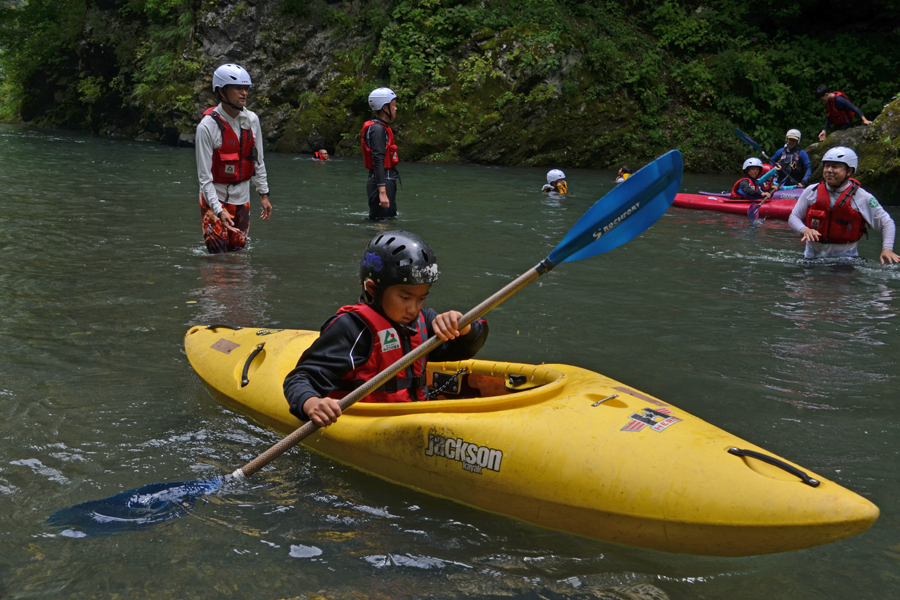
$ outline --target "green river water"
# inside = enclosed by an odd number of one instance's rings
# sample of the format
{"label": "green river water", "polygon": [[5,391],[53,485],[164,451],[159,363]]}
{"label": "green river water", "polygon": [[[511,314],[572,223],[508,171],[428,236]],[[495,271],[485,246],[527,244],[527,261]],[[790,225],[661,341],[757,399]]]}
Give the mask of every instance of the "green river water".
{"label": "green river water", "polygon": [[[900,598],[900,407],[900,316],[900,269],[878,266],[879,234],[860,244],[869,266],[804,268],[796,264],[803,246],[781,220],[752,225],[744,217],[671,209],[649,231],[613,252],[559,267],[488,315],[492,334],[480,357],[508,361],[569,363],[597,371],[664,400],[862,494],[881,508],[881,518],[868,532],[834,544],[784,554],[734,559],[673,555],[615,545],[543,529],[396,486],[300,448],[289,452],[234,493],[219,494],[168,525],[118,536],[72,539],[44,522],[54,510],[155,482],[204,478],[231,471],[272,445],[280,436],[215,402],[193,373],[183,352],[183,335],[190,325],[221,322],[270,327],[315,329],[341,305],[355,300],[358,257],[379,226],[366,222],[365,174],[358,158],[319,164],[295,155],[267,155],[274,213],[270,224],[258,221],[259,204],[254,195],[250,246],[241,254],[207,257],[201,237],[193,150],[5,126],[0,127],[0,225],[0,597],[5,598],[682,598]],[[397,227],[420,233],[434,247],[442,272],[428,305],[467,310],[544,257],[587,208],[614,185],[612,172],[566,169],[572,194],[561,200],[541,195],[545,169],[404,164]],[[687,175],[682,190],[726,189],[732,177]]]}

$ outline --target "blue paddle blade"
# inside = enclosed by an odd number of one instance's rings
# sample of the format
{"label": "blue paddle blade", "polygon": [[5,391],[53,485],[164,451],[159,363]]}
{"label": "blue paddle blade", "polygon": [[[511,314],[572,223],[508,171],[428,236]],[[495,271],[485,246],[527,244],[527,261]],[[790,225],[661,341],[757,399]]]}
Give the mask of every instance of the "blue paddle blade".
{"label": "blue paddle blade", "polygon": [[681,185],[683,168],[682,156],[678,150],[672,150],[639,170],[598,201],[581,217],[547,258],[555,266],[562,262],[569,262],[594,256],[611,250],[631,240],[655,223],[670,206]]}
{"label": "blue paddle blade", "polygon": [[746,143],[761,153],[763,152],[761,148],[754,140],[737,128],[735,128],[734,132],[737,137],[742,141]]}
{"label": "blue paddle blade", "polygon": [[198,498],[218,490],[225,483],[221,477],[216,479],[169,483],[156,483],[127,491],[104,499],[87,502],[57,511],[48,518],[47,523],[52,526],[69,528],[63,534],[72,537],[103,536],[146,528],[181,516],[190,512]]}

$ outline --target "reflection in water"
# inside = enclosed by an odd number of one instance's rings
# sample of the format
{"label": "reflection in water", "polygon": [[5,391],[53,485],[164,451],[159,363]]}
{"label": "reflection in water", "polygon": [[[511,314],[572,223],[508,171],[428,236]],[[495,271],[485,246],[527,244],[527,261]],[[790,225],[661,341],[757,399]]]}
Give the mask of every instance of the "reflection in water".
{"label": "reflection in water", "polygon": [[248,326],[253,325],[261,326],[269,322],[267,297],[269,293],[268,287],[277,278],[266,268],[254,269],[251,256],[241,251],[226,254],[203,256],[201,260],[199,279],[203,282],[202,287],[195,289],[190,295],[198,298],[199,310],[187,325],[219,323]]}
{"label": "reflection in water", "polygon": [[808,408],[835,409],[829,402],[841,405],[847,394],[852,395],[864,386],[888,381],[885,373],[868,365],[878,366],[875,348],[883,345],[890,332],[880,323],[897,316],[892,307],[893,291],[881,282],[871,286],[863,274],[854,267],[842,265],[805,269],[782,280],[787,292],[785,299],[776,303],[770,313],[791,322],[796,327],[778,336],[770,345],[772,356],[778,359],[772,379],[774,388],[793,390],[795,394],[822,400],[814,402],[787,399],[789,403]]}

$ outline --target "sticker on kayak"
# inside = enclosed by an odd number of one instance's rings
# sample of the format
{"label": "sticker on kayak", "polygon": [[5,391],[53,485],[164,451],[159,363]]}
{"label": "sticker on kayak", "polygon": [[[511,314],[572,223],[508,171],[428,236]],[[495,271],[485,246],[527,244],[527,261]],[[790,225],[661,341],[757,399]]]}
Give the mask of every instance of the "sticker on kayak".
{"label": "sticker on kayak", "polygon": [[234,350],[241,346],[224,338],[220,338],[217,342],[210,346],[211,348],[226,354],[230,354]]}
{"label": "sticker on kayak", "polygon": [[483,469],[499,472],[503,455],[502,451],[467,442],[460,438],[447,438],[443,436],[429,433],[425,456],[439,456],[449,460],[461,462],[463,469],[473,473],[481,474]]}
{"label": "sticker on kayak", "polygon": [[284,331],[284,329],[262,329],[256,332],[257,337],[258,336],[263,336],[272,334]]}
{"label": "sticker on kayak", "polygon": [[653,409],[647,408],[643,408],[640,413],[635,413],[630,416],[631,422],[621,429],[621,431],[640,431],[646,427],[650,427],[653,431],[661,432],[670,426],[682,420],[671,415],[671,410],[664,408]]}

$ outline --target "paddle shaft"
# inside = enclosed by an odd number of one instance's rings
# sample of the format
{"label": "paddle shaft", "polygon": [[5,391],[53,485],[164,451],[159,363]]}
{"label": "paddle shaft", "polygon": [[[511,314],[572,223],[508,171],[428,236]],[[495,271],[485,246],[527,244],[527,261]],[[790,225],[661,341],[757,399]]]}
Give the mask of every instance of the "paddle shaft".
{"label": "paddle shaft", "polygon": [[[410,352],[352,392],[337,402],[343,411],[376,390],[398,373],[435,349],[443,342],[439,337],[433,336]],[[547,258],[530,269],[469,311],[459,320],[458,328],[463,329],[551,269],[553,265]],[[238,479],[249,477],[318,430],[318,426],[310,420],[264,452],[230,475]]]}

